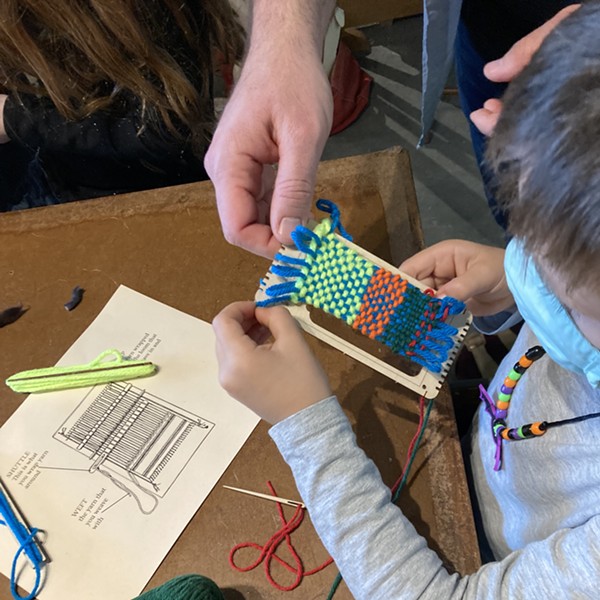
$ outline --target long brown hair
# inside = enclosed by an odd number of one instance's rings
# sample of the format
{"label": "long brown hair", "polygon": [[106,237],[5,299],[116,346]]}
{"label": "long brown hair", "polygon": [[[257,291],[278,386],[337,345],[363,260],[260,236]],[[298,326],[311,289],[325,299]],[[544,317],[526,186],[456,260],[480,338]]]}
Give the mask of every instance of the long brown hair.
{"label": "long brown hair", "polygon": [[[227,0],[63,0],[59,3],[42,0],[0,0],[0,87],[7,93],[27,93],[49,97],[62,115],[71,120],[81,119],[99,110],[113,108],[127,92],[140,100],[144,123],[162,120],[170,131],[177,132],[176,122],[182,123],[196,135],[207,136],[212,122],[212,103],[210,98],[212,50],[217,47],[229,63],[239,59],[242,51],[242,31]],[[183,54],[176,42],[190,46],[191,53]],[[197,57],[197,64],[190,64],[189,55]]]}

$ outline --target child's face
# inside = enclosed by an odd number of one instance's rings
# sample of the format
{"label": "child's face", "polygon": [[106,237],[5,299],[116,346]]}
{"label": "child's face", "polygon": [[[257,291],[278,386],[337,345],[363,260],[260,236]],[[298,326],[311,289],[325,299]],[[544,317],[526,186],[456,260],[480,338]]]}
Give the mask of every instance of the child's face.
{"label": "child's face", "polygon": [[582,286],[575,289],[568,290],[563,278],[539,258],[535,260],[540,274],[548,287],[555,295],[569,314],[583,336],[594,346],[600,349],[600,296],[598,291],[586,286]]}

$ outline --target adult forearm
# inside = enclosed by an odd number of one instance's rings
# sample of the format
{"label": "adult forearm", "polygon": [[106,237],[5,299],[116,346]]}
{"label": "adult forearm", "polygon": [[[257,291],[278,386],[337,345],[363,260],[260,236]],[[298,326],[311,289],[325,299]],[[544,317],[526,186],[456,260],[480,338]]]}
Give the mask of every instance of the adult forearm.
{"label": "adult forearm", "polygon": [[280,52],[287,47],[301,54],[313,51],[321,56],[323,48],[323,44],[327,29],[336,4],[334,0],[268,0],[253,0],[252,21],[250,25],[250,51],[273,51]]}

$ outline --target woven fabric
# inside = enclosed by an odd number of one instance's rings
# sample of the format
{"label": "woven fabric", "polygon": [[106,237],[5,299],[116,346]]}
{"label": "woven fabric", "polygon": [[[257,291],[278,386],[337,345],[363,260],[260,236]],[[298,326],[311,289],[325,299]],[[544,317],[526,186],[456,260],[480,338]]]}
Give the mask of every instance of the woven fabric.
{"label": "woven fabric", "polygon": [[280,277],[277,283],[264,289],[268,299],[258,302],[259,307],[279,303],[308,304],[335,316],[363,334],[390,347],[394,353],[405,356],[434,372],[440,372],[454,343],[453,337],[458,331],[444,322],[447,316],[464,311],[464,304],[452,298],[439,299],[423,292],[400,275],[378,266],[344,243],[334,232],[338,228],[339,212],[333,203],[327,203],[324,210],[332,213],[332,219],[326,218],[312,230],[302,226],[296,229],[292,236],[298,248],[305,256],[301,258],[278,254],[270,272]]}
{"label": "woven fabric", "polygon": [[362,257],[339,241],[334,235],[325,235],[314,258],[307,257],[308,266],[303,269],[305,277],[298,279],[297,293],[292,296],[292,303],[305,303],[321,309],[352,325],[361,310],[361,300],[370,283],[371,277],[376,269],[375,265]]}

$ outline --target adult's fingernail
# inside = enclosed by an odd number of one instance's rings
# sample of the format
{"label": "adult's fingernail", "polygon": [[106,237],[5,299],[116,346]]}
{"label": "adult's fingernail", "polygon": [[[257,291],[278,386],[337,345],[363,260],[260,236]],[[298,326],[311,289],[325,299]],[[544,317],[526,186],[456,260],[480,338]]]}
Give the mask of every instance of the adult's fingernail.
{"label": "adult's fingernail", "polygon": [[291,217],[286,217],[281,220],[278,234],[280,238],[284,238],[291,241],[291,233],[297,226],[301,224],[301,220],[299,218]]}

